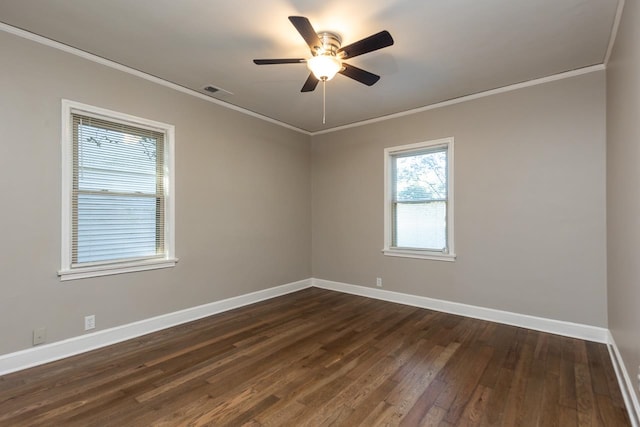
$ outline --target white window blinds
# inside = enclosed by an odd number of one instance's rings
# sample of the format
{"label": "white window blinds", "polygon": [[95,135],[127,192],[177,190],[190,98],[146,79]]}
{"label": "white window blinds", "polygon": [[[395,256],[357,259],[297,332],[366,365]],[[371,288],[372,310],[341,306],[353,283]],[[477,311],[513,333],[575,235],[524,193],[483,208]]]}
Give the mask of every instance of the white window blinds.
{"label": "white window blinds", "polygon": [[72,112],[73,164],[71,242],[71,266],[161,257],[165,256],[165,196],[164,133],[152,130]]}

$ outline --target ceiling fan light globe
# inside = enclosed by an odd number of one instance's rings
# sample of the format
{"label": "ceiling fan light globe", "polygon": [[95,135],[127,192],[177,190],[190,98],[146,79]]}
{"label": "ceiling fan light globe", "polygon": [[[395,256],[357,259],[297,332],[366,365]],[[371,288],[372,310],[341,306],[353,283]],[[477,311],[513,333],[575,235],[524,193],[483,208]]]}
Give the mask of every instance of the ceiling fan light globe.
{"label": "ceiling fan light globe", "polygon": [[341,70],[342,66],[340,59],[332,55],[319,55],[311,58],[307,61],[307,66],[317,79],[321,81],[326,81],[330,80]]}

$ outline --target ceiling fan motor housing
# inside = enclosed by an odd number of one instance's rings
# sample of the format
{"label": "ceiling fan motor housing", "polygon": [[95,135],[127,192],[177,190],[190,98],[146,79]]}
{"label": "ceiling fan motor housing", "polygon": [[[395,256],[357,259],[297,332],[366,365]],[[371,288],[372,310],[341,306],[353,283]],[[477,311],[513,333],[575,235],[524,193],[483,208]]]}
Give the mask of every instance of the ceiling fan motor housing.
{"label": "ceiling fan motor housing", "polygon": [[330,32],[318,32],[317,35],[323,45],[316,47],[315,51],[311,50],[312,55],[316,56],[319,55],[330,55],[337,56],[337,52],[341,45],[341,38],[338,34]]}

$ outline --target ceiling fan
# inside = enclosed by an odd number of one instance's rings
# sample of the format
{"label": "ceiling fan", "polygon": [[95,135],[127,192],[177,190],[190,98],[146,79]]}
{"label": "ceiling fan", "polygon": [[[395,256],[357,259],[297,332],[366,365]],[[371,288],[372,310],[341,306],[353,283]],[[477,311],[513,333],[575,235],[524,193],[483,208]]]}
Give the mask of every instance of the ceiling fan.
{"label": "ceiling fan", "polygon": [[371,86],[379,80],[380,76],[348,64],[343,61],[360,55],[393,45],[394,41],[389,32],[385,30],[341,48],[341,37],[337,34],[330,32],[316,32],[308,19],[301,16],[289,16],[289,20],[304,39],[311,51],[312,57],[308,59],[302,58],[268,59],[254,59],[254,63],[258,65],[289,64],[306,63],[311,72],[300,92],[310,92],[315,89],[319,81],[325,82],[332,79],[338,73],[355,80],[366,85]]}

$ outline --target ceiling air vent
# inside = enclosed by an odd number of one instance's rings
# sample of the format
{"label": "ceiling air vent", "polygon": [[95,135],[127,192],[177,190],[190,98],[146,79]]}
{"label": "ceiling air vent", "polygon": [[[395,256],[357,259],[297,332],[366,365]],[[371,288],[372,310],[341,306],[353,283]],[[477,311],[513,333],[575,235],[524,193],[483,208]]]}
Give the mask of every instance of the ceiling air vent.
{"label": "ceiling air vent", "polygon": [[225,95],[233,95],[233,93],[212,85],[207,85],[202,88],[202,91],[210,95],[216,95],[214,96]]}

